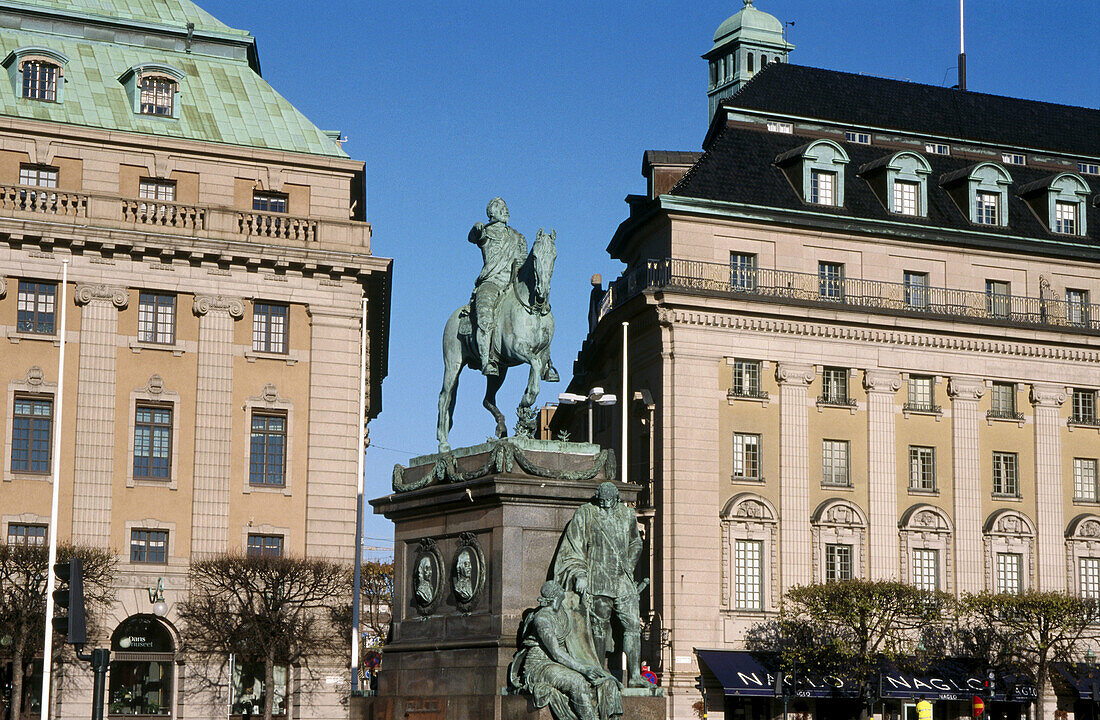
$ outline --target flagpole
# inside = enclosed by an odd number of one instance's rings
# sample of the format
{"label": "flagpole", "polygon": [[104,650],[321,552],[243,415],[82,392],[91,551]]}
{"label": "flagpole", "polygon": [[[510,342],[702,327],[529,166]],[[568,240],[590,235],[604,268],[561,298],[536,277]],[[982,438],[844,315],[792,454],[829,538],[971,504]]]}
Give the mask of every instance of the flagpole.
{"label": "flagpole", "polygon": [[367,300],[363,297],[362,304],[359,401],[358,408],[358,444],[356,520],[353,578],[353,614],[351,646],[351,689],[354,696],[358,690],[360,624],[362,541],[362,522],[365,463],[365,407],[367,356]]}

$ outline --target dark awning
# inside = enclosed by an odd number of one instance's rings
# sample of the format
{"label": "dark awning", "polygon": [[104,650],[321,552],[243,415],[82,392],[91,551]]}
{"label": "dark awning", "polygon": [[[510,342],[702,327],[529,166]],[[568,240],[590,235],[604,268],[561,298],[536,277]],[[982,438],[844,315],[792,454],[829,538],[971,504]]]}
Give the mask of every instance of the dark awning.
{"label": "dark awning", "polygon": [[[777,695],[775,685],[778,660],[771,656],[743,651],[705,650],[696,649],[701,667],[710,672],[724,688],[725,695],[748,697],[773,697]],[[839,678],[824,678],[802,677],[790,694],[796,697],[825,698],[850,698],[858,696],[858,689],[851,683]]]}
{"label": "dark awning", "polygon": [[[943,659],[917,672],[899,667],[892,663],[885,663],[881,671],[880,695],[885,698],[900,699],[914,699],[922,697],[932,700],[965,700],[983,692],[985,684],[985,674],[984,670],[972,664],[957,660]],[[1005,700],[1003,690],[995,699]]]}
{"label": "dark awning", "polygon": [[1078,694],[1081,700],[1092,700],[1100,703],[1100,666],[1083,663],[1059,663],[1052,663],[1055,670]]}

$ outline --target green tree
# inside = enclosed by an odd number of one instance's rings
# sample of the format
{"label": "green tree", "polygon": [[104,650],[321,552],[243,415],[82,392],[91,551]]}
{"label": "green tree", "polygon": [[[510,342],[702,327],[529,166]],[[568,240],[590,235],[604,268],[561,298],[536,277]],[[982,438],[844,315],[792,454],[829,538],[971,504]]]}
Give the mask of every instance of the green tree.
{"label": "green tree", "polygon": [[[24,705],[29,699],[24,685],[25,671],[42,652],[46,618],[46,592],[49,573],[47,547],[0,543],[0,636],[5,641],[0,646],[0,655],[12,661],[11,720],[20,720]],[[100,614],[114,599],[113,588],[117,561],[112,553],[104,549],[79,545],[60,545],[57,551],[57,562],[64,562],[74,558],[81,559],[89,638],[93,637],[100,626]],[[59,663],[65,660],[63,639],[54,634],[54,660]]]}
{"label": "green tree", "polygon": [[248,557],[237,555],[220,555],[194,561],[189,572],[191,595],[179,607],[187,651],[225,673],[231,655],[239,661],[262,663],[264,670],[263,720],[272,719],[274,695],[274,671],[277,664],[308,664],[311,658],[343,654],[349,652],[344,620],[351,597],[351,573],[348,567],[328,560],[285,557]]}

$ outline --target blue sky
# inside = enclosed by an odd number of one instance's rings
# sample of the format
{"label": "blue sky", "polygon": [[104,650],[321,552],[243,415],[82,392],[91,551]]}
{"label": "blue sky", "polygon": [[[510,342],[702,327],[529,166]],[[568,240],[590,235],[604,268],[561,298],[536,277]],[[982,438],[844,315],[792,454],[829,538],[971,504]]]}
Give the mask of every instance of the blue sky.
{"label": "blue sky", "polygon": [[[706,64],[699,56],[710,48],[716,26],[743,6],[741,0],[642,1],[458,2],[198,0],[214,16],[257,37],[264,78],[320,127],[344,132],[346,151],[367,164],[368,206],[375,255],[395,258],[389,373],[384,386],[384,412],[371,424],[367,466],[367,498],[388,494],[392,465],[435,450],[436,405],[441,377],[440,334],[450,312],[468,299],[481,262],[479,250],[465,240],[471,224],[484,220],[487,201],[499,194],[509,203],[513,225],[532,242],[539,227],[558,230],[558,255],[551,298],[558,327],[552,353],[564,382],[544,387],[537,404],[553,401],[568,381],[574,357],[585,334],[590,275],[616,278],[622,267],[604,252],[609,239],[626,214],[625,195],[644,191],[640,159],[646,149],[698,150],[707,127]],[[970,90],[1095,108],[1100,100],[1100,13],[1094,0],[967,0],[967,38]],[[794,25],[788,31],[793,63],[939,85],[954,85],[958,42],[958,0],[833,0],[757,0],[756,7]],[[481,407],[483,378],[467,370],[462,376],[452,446],[480,443],[492,432],[491,417]],[[517,367],[497,397],[511,425],[527,373]],[[384,519],[367,518],[366,544],[384,546],[393,533]]]}

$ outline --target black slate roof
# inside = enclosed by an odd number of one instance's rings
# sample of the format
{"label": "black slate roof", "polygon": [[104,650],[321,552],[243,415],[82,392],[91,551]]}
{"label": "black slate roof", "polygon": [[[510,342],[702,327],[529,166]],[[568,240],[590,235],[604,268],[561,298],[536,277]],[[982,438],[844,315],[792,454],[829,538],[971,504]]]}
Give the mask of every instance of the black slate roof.
{"label": "black slate roof", "polygon": [[1100,157],[1100,110],[1020,99],[782,63],[771,63],[759,72],[734,95],[722,102],[723,106],[827,120],[839,123],[905,131],[910,133],[971,140],[989,145],[1047,150],[1077,156]]}

